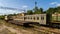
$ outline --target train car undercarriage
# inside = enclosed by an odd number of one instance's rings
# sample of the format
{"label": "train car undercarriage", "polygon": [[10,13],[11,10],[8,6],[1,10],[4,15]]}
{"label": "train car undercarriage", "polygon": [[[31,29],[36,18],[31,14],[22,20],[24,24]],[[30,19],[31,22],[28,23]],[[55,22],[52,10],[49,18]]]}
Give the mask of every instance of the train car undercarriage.
{"label": "train car undercarriage", "polygon": [[48,27],[56,28],[60,29],[60,23],[49,23],[45,25]]}
{"label": "train car undercarriage", "polygon": [[[45,25],[37,23],[29,22],[19,21],[9,20],[6,22],[12,23],[18,25],[22,25],[26,26],[24,25],[29,26],[27,25],[31,24],[37,25],[35,24],[42,26],[54,28],[59,28],[60,30],[60,23],[51,23],[53,22],[49,23],[48,23]],[[31,26],[32,25],[30,25],[30,26]]]}

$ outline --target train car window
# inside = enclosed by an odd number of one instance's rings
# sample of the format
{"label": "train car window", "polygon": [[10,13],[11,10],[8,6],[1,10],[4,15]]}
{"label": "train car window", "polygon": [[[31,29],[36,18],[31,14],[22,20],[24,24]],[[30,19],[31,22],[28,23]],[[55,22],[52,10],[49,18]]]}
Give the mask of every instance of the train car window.
{"label": "train car window", "polygon": [[27,19],[25,16],[24,19]]}
{"label": "train car window", "polygon": [[35,16],[34,19],[35,21]]}
{"label": "train car window", "polygon": [[32,17],[31,18],[32,20]]}
{"label": "train car window", "polygon": [[39,20],[39,17],[37,17],[37,20]]}
{"label": "train car window", "polygon": [[43,17],[42,15],[41,20],[44,20],[44,16]]}
{"label": "train car window", "polygon": [[29,17],[28,18],[29,20]]}

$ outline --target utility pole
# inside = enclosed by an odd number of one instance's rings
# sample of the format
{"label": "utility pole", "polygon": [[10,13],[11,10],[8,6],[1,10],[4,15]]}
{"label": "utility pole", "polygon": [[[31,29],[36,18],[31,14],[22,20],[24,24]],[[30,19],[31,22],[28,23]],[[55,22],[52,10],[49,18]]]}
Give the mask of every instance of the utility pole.
{"label": "utility pole", "polygon": [[35,0],[35,10],[36,12],[37,3]]}
{"label": "utility pole", "polygon": [[35,7],[37,7],[37,2],[35,0]]}
{"label": "utility pole", "polygon": [[35,0],[35,9],[34,7],[35,15],[37,10],[38,10],[37,3]]}

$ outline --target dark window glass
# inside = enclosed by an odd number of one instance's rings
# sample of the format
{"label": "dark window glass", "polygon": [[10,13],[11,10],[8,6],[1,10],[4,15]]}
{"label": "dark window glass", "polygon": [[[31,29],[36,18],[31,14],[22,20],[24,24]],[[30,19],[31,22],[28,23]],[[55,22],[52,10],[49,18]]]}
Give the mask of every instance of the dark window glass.
{"label": "dark window glass", "polygon": [[41,20],[44,20],[44,17],[42,15]]}
{"label": "dark window glass", "polygon": [[37,17],[37,20],[39,20],[39,17]]}
{"label": "dark window glass", "polygon": [[25,16],[24,19],[27,19]]}
{"label": "dark window glass", "polygon": [[35,21],[35,16],[34,19]]}

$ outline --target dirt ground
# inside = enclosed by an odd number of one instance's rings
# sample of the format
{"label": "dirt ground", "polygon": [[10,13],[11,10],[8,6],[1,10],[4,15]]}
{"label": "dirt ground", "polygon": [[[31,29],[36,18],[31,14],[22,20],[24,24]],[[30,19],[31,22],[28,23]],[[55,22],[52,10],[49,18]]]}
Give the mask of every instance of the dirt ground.
{"label": "dirt ground", "polygon": [[14,25],[9,23],[4,22],[6,21],[0,20],[0,24],[1,22],[0,27],[0,34],[40,34],[41,32],[31,29],[33,28],[28,28],[21,26]]}
{"label": "dirt ground", "polygon": [[[34,28],[30,27],[19,26],[14,24],[8,23],[3,20],[0,20],[0,34],[51,34],[55,34],[57,33],[53,33],[49,32],[49,33],[48,32],[49,28],[41,27],[38,29],[35,28],[33,27]],[[54,29],[52,30],[56,31],[60,32],[60,29],[56,30],[58,29]],[[42,32],[42,28],[43,29],[47,30],[44,32]],[[51,30],[53,29],[49,29]],[[45,33],[45,32],[46,32],[47,33]]]}

